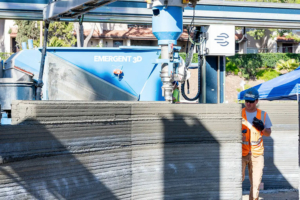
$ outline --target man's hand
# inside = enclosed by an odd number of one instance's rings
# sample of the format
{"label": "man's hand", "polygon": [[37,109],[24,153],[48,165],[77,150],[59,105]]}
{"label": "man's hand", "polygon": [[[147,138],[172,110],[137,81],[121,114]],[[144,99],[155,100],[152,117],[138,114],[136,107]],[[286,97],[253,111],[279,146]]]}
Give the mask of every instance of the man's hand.
{"label": "man's hand", "polygon": [[243,135],[242,140],[244,142],[246,142],[246,137],[247,136]]}
{"label": "man's hand", "polygon": [[255,117],[254,116],[253,122],[254,123],[252,123],[255,128],[260,131],[263,131],[265,128],[263,122]]}
{"label": "man's hand", "polygon": [[265,128],[262,132],[264,136],[269,137],[271,134],[271,128]]}

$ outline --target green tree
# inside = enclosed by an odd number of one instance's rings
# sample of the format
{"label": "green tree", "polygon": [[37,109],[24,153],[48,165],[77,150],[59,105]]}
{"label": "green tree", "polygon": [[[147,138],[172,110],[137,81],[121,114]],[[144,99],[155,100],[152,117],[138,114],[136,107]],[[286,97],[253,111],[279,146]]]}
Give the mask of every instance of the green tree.
{"label": "green tree", "polygon": [[276,68],[278,71],[285,70],[289,72],[295,70],[299,65],[299,64],[295,59],[291,59],[287,61],[281,60],[279,60],[276,65]]}
{"label": "green tree", "polygon": [[262,38],[265,34],[265,29],[251,29],[251,30],[247,32],[247,34],[253,37],[254,37],[255,40],[258,40]]}
{"label": "green tree", "polygon": [[[300,0],[228,0],[226,1],[231,1],[256,2],[260,2],[277,3],[289,3],[300,4]],[[265,29],[252,29],[246,33],[255,38],[253,39],[258,40],[261,39],[264,35],[265,37]],[[268,29],[272,32],[276,31],[276,35],[271,35],[271,37],[283,36],[286,32],[287,34],[288,32],[289,38],[295,39],[297,41],[298,38],[292,34],[291,30],[287,30],[283,29],[284,30],[280,30]]]}
{"label": "green tree", "polygon": [[18,27],[18,32],[16,37],[16,41],[19,48],[21,48],[22,41],[23,42],[27,42],[29,38],[30,39],[37,40],[39,37],[39,27],[37,22],[36,21],[20,20],[15,20],[15,23]]}
{"label": "green tree", "polygon": [[[53,47],[70,47],[76,44],[76,37],[74,34],[74,28],[73,23],[67,22],[52,22],[49,27],[48,38],[48,46]],[[18,27],[18,31],[16,39],[17,43],[20,49],[22,41],[23,42],[27,42],[29,38],[34,40],[34,45],[38,46],[40,39],[40,25],[41,24],[36,21],[20,20],[15,20],[15,23]],[[43,26],[45,25],[44,23]]]}
{"label": "green tree", "polygon": [[50,23],[48,35],[48,46],[63,47],[70,47],[76,44],[76,37],[74,34],[74,27],[73,23],[67,22],[54,22]]}

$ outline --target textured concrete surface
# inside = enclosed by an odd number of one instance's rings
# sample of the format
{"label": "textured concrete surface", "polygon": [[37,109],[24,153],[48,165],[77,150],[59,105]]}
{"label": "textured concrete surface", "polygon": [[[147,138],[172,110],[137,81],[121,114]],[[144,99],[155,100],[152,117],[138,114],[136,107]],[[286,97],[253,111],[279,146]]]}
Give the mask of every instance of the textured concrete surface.
{"label": "textured concrete surface", "polygon": [[[260,101],[259,108],[267,112],[273,124],[272,130],[271,137],[264,137],[265,155],[265,164],[262,181],[264,184],[264,190],[277,189],[298,189],[299,185],[299,178],[298,155],[298,138],[299,130],[298,119],[299,121],[298,112],[298,104],[295,102],[266,102]],[[249,190],[249,183],[247,176],[243,184],[243,190]]]}
{"label": "textured concrete surface", "polygon": [[48,52],[44,75],[45,88],[47,88],[47,93],[44,89],[44,96],[49,100],[114,100],[133,101],[137,101],[138,97],[131,94],[121,89],[98,77],[86,71],[81,69],[75,65],[53,54]]}
{"label": "textured concrete surface", "polygon": [[173,199],[242,199],[241,169],[241,106],[236,104],[210,105],[191,104],[175,105],[163,103],[97,102],[41,102],[19,101],[13,104],[12,114],[14,126],[0,126],[0,199]]}

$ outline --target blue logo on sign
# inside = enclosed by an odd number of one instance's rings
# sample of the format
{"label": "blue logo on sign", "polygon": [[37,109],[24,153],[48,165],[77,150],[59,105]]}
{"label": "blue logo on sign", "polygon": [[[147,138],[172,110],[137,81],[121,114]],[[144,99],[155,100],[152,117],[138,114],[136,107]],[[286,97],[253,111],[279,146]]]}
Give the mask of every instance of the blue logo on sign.
{"label": "blue logo on sign", "polygon": [[219,41],[217,43],[221,45],[219,46],[228,46],[229,43],[226,39],[230,38],[229,37],[226,33],[222,33],[214,40]]}

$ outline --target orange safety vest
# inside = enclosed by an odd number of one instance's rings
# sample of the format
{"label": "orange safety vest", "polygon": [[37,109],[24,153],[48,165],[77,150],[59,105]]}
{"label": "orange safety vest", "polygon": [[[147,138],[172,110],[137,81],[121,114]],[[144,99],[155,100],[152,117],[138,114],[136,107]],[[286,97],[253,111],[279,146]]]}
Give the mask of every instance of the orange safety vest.
{"label": "orange safety vest", "polygon": [[[264,151],[263,139],[263,135],[262,131],[258,131],[257,129],[252,126],[252,124],[247,121],[246,110],[247,109],[243,108],[242,113],[242,135],[246,137],[246,141],[242,141],[242,155],[245,156],[251,151],[252,155],[256,156],[263,155]],[[266,114],[268,114],[266,112],[259,109],[257,109],[257,113],[256,118],[261,119],[265,125]]]}

